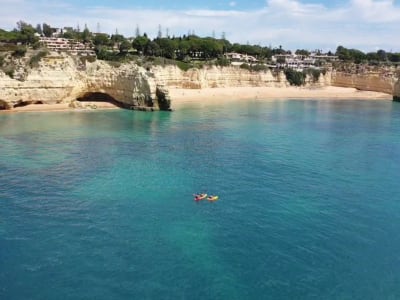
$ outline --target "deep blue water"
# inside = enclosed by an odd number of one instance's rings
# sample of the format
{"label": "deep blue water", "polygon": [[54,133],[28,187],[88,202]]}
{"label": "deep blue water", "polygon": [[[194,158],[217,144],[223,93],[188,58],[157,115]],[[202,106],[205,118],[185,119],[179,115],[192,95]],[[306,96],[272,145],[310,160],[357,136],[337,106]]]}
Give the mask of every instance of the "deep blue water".
{"label": "deep blue water", "polygon": [[[400,103],[385,101],[280,101],[265,102],[235,102],[231,105],[189,106],[170,113],[164,112],[145,113],[120,110],[112,111],[0,114],[0,299],[370,299],[400,299]],[[220,200],[214,203],[193,201],[192,193],[203,191],[220,195]]]}

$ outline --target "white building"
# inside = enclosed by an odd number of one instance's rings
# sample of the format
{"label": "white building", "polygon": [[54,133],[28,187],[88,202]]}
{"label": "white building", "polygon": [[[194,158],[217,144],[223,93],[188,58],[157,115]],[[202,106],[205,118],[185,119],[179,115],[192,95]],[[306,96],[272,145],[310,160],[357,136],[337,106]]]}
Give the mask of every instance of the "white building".
{"label": "white building", "polygon": [[73,55],[92,56],[96,55],[93,49],[92,45],[87,45],[75,40],[71,39],[62,38],[56,37],[40,37],[39,41],[47,48],[52,51],[60,51],[69,53]]}
{"label": "white building", "polygon": [[224,55],[227,59],[231,60],[232,64],[236,63],[234,62],[247,63],[256,63],[259,61],[254,56],[246,55],[248,54],[244,54],[232,52],[230,53],[225,53]]}

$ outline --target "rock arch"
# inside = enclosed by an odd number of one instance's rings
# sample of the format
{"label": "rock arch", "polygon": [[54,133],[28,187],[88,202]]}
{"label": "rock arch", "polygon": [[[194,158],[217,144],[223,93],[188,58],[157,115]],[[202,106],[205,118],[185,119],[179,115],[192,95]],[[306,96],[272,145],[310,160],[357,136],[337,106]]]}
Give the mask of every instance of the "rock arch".
{"label": "rock arch", "polygon": [[126,104],[118,100],[109,94],[108,93],[100,92],[85,92],[78,96],[76,100],[80,102],[107,102],[119,107],[126,108]]}

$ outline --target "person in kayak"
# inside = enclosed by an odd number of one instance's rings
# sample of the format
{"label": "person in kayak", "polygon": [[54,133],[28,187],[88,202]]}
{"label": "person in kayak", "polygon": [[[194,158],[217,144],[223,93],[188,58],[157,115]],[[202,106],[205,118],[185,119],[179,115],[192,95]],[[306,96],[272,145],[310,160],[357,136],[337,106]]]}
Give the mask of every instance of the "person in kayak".
{"label": "person in kayak", "polygon": [[206,193],[201,193],[199,194],[194,194],[194,199],[195,201],[199,201],[204,199],[208,196],[207,195]]}

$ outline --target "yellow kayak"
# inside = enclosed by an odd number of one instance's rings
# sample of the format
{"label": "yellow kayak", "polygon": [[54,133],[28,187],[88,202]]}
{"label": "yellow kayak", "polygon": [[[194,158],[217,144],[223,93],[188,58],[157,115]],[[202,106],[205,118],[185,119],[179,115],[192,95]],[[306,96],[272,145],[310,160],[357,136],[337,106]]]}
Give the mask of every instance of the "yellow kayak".
{"label": "yellow kayak", "polygon": [[207,198],[209,202],[210,201],[216,201],[220,198],[218,196],[214,196],[212,195]]}

